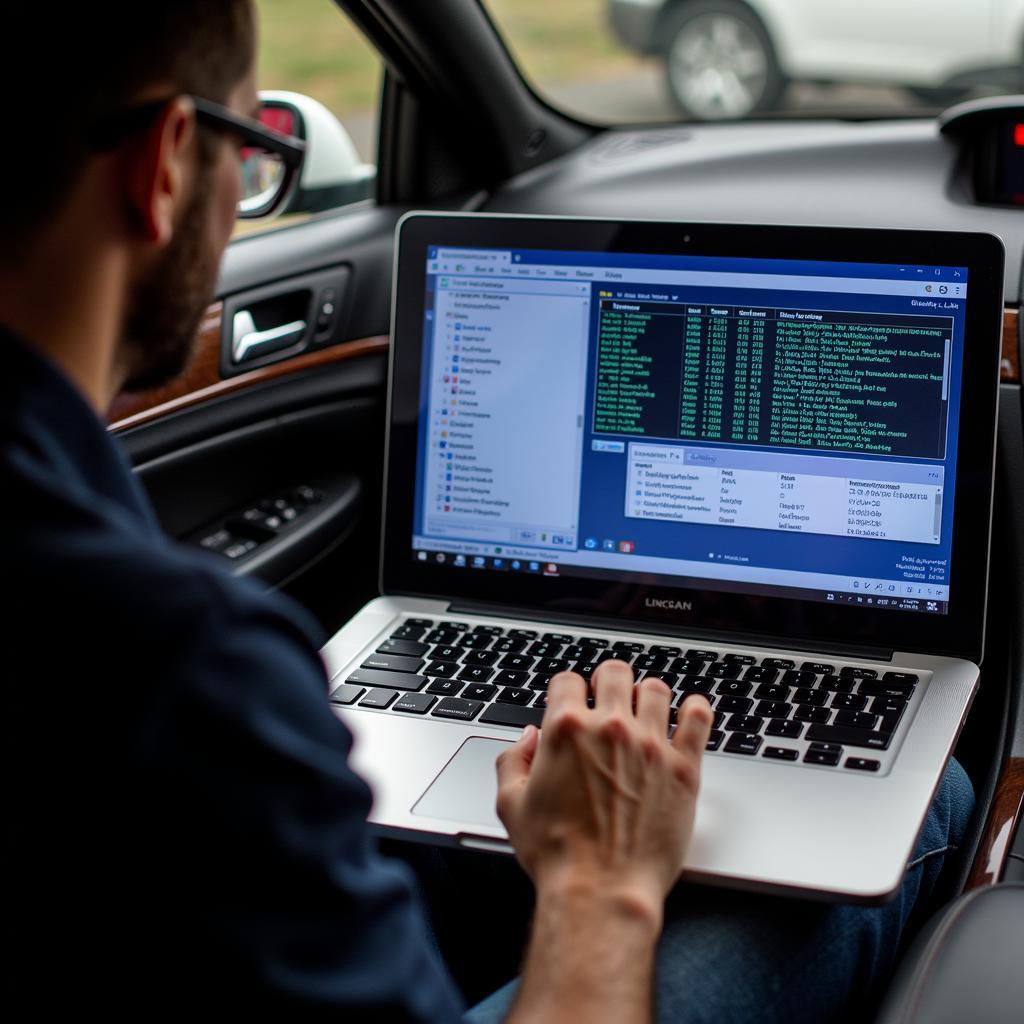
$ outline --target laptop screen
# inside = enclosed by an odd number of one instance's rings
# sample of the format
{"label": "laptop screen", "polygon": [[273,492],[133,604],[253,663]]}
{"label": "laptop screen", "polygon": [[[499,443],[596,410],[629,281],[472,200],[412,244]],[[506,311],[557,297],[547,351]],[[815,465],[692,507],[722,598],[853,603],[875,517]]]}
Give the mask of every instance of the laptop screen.
{"label": "laptop screen", "polygon": [[654,582],[728,592],[943,615],[948,611],[968,274],[967,267],[456,246],[429,244],[426,251],[412,558],[468,573],[497,573]]}

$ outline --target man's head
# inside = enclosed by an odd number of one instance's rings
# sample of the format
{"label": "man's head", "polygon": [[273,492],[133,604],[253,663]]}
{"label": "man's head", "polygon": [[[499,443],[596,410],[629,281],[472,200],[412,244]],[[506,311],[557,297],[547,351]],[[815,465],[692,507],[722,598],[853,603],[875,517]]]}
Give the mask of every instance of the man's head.
{"label": "man's head", "polygon": [[[0,194],[18,199],[0,204],[0,276],[32,269],[37,278],[70,243],[84,258],[108,259],[124,281],[115,302],[119,306],[113,365],[125,387],[155,386],[180,372],[187,358],[200,316],[211,295],[221,254],[231,232],[240,186],[239,140],[222,130],[197,124],[189,96],[199,96],[250,116],[255,112],[254,59],[255,28],[251,0],[152,0],[148,2],[62,5],[20,4],[3,14],[6,41],[38,56],[31,68],[0,59],[4,96],[21,97],[28,144],[0,163]],[[54,298],[60,301],[60,282],[53,281]]]}

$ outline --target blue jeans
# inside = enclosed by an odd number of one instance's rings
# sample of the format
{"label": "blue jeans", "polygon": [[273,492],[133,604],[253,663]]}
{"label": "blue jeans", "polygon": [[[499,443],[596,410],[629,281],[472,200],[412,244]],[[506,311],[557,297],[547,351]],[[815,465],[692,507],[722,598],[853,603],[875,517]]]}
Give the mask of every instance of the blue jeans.
{"label": "blue jeans", "polygon": [[[944,855],[961,844],[974,803],[973,786],[955,759],[948,767],[926,819],[918,846],[896,899],[881,907],[867,907],[816,903],[681,884],[668,897],[664,930],[657,950],[655,1016],[659,1024],[756,1022],[811,1022],[864,1019],[890,973],[905,925],[919,900],[926,906],[943,866]],[[513,980],[470,1010],[465,1019],[473,1024],[490,1024],[505,1018],[519,983]]]}

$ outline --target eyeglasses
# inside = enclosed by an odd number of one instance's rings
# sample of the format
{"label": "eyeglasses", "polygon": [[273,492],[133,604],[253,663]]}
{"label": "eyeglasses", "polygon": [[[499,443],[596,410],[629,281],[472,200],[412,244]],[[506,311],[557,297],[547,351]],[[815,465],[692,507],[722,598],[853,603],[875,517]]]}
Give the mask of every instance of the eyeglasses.
{"label": "eyeglasses", "polygon": [[[241,152],[242,197],[238,205],[238,216],[245,218],[265,217],[279,209],[291,191],[304,157],[305,143],[300,139],[271,130],[258,120],[237,114],[222,105],[200,97],[189,95],[195,109],[197,123],[213,129],[233,134],[239,137],[242,143]],[[122,112],[97,123],[88,135],[88,142],[96,149],[110,148],[147,124],[169,101],[164,99]]]}

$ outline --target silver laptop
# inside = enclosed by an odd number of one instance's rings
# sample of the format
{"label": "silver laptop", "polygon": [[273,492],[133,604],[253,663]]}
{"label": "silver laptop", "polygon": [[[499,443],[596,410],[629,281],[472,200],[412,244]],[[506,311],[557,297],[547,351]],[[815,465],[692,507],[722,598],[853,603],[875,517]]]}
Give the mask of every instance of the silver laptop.
{"label": "silver laptop", "polygon": [[542,726],[549,679],[568,667],[589,678],[600,661],[617,656],[674,688],[676,706],[693,693],[707,696],[716,712],[685,876],[722,885],[875,903],[895,892],[977,686],[983,647],[1002,302],[1002,246],[988,235],[413,213],[397,226],[381,593],[324,646],[333,706],[355,736],[353,763],[376,793],[371,822],[388,834],[491,851],[510,850],[495,810],[495,757],[530,722]]}

